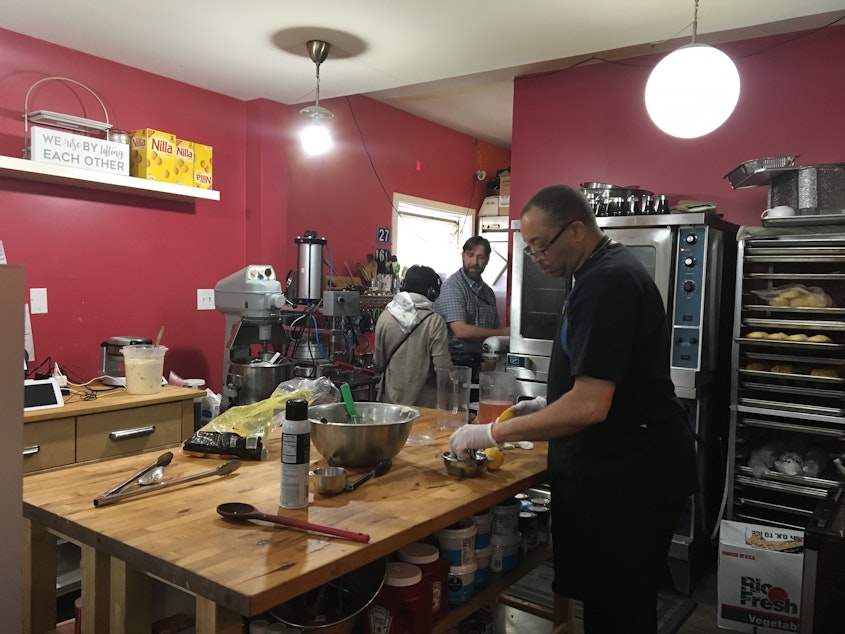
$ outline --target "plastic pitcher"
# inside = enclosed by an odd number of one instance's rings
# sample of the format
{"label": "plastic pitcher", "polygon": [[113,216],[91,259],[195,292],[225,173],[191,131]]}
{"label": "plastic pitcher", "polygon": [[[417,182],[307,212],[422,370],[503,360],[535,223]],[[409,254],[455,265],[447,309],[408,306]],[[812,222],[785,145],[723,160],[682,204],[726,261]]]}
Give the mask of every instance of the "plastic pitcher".
{"label": "plastic pitcher", "polygon": [[132,345],[121,348],[124,358],[126,388],[127,394],[150,394],[159,392],[162,388],[163,366],[164,356],[168,349],[163,346],[141,345]]}
{"label": "plastic pitcher", "polygon": [[438,429],[455,429],[468,423],[469,417],[470,390],[471,380],[471,368],[463,366],[456,366],[452,368],[437,368],[437,423]]}
{"label": "plastic pitcher", "polygon": [[514,375],[506,372],[480,372],[479,377],[479,399],[478,422],[483,424],[495,421],[497,417],[515,402],[515,394],[516,384]]}

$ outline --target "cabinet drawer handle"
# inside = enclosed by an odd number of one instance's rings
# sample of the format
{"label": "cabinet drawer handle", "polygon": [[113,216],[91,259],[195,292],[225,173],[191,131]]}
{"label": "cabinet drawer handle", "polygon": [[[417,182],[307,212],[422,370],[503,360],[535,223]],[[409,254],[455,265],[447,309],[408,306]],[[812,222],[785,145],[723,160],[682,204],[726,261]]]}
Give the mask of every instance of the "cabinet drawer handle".
{"label": "cabinet drawer handle", "polygon": [[136,428],[134,429],[122,430],[111,432],[109,435],[110,440],[123,440],[150,435],[155,432],[155,428],[154,424],[149,426]]}
{"label": "cabinet drawer handle", "polygon": [[34,446],[25,447],[22,452],[22,456],[30,456],[38,454],[40,451],[40,445],[32,445]]}

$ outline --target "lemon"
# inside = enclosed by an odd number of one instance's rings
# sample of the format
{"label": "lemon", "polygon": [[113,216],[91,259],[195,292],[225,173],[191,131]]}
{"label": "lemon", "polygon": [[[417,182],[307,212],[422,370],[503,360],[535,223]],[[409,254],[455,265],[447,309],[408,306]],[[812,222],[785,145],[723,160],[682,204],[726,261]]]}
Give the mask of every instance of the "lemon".
{"label": "lemon", "polygon": [[504,411],[497,417],[496,422],[502,422],[510,419],[516,416],[512,407],[509,407]]}
{"label": "lemon", "polygon": [[498,470],[503,465],[505,458],[503,453],[497,447],[491,447],[483,450],[488,457],[487,468],[489,470]]}

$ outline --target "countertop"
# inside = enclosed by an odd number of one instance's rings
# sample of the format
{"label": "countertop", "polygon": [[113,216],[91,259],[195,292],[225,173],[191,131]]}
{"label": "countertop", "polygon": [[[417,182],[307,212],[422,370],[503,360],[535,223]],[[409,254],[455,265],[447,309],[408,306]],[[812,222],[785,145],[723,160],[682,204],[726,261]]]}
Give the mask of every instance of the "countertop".
{"label": "countertop", "polygon": [[133,395],[127,394],[125,387],[115,387],[111,389],[101,384],[93,384],[92,388],[96,391],[97,398],[92,400],[86,400],[74,395],[64,396],[65,406],[24,412],[24,423],[62,418],[148,405],[191,399],[203,395],[203,391],[190,388],[168,385],[163,386],[161,391],[153,394]]}
{"label": "countertop", "polygon": [[[503,468],[476,478],[459,480],[447,475],[437,452],[448,449],[449,431],[437,431],[435,445],[403,447],[388,474],[364,483],[355,491],[326,498],[312,491],[308,508],[292,511],[279,508],[280,432],[274,431],[269,442],[270,459],[259,462],[244,462],[238,471],[223,477],[214,476],[96,508],[92,499],[152,462],[162,451],[70,467],[23,478],[24,516],[35,524],[65,536],[206,599],[238,615],[253,616],[400,548],[541,482],[545,476],[547,443],[536,443],[533,450],[508,450]],[[369,545],[261,523],[230,523],[215,513],[217,504],[234,501],[251,503],[261,511],[370,534]],[[219,466],[220,460],[187,456],[174,446],[174,459],[164,475],[167,480],[197,473]],[[414,425],[432,425],[437,411],[420,407],[421,415]],[[312,446],[312,467],[325,466],[325,461]],[[366,469],[353,470],[352,477]]]}

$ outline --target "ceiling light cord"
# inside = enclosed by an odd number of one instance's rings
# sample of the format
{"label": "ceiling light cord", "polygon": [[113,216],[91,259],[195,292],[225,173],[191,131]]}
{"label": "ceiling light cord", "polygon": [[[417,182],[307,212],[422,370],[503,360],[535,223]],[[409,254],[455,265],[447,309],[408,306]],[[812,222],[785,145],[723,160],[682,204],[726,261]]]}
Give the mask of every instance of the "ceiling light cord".
{"label": "ceiling light cord", "polygon": [[330,43],[320,40],[309,40],[306,45],[309,56],[316,66],[316,99],[314,105],[303,108],[300,113],[310,118],[310,124],[301,131],[300,136],[303,148],[308,155],[318,155],[327,152],[332,146],[331,136],[326,128],[321,125],[321,119],[334,117],[332,113],[319,105],[320,99],[320,67],[327,57],[331,47]]}
{"label": "ceiling light cord", "polygon": [[316,65],[316,91],[315,106],[319,106],[320,98],[320,64],[319,61]]}
{"label": "ceiling light cord", "polygon": [[694,11],[694,17],[692,27],[692,44],[696,44],[697,30],[698,16],[699,0],[695,0]]}

